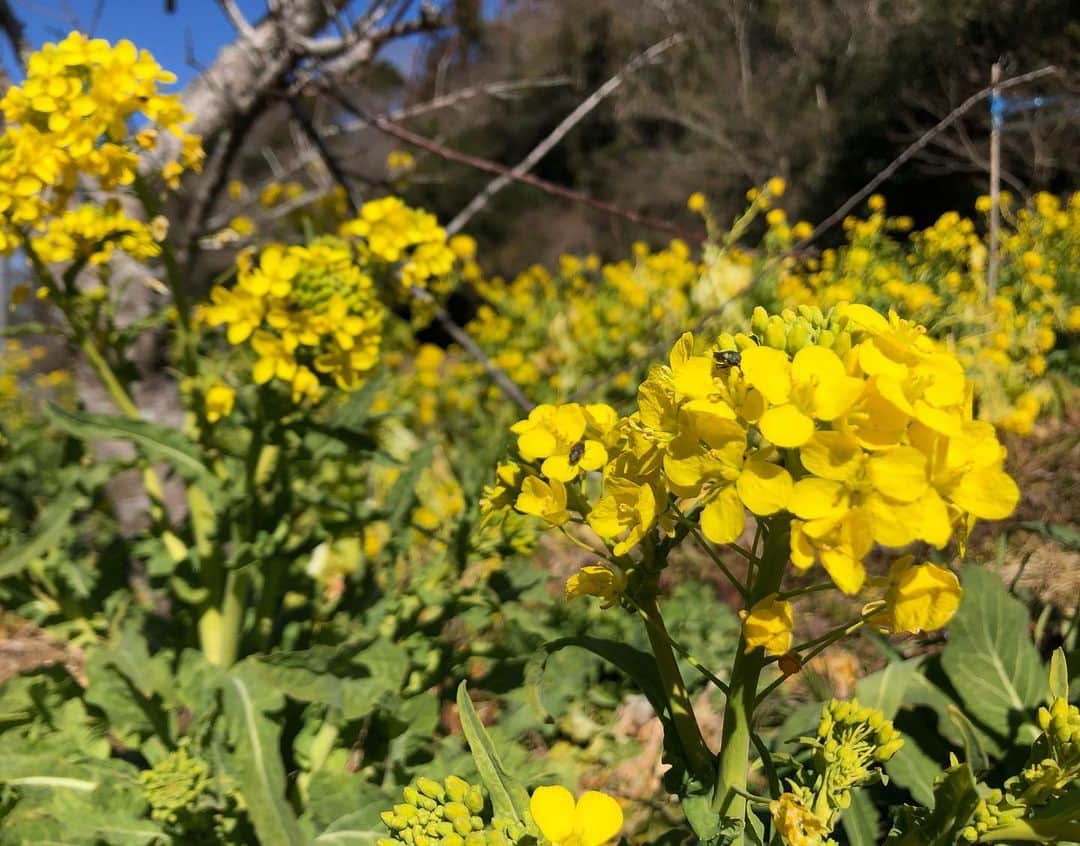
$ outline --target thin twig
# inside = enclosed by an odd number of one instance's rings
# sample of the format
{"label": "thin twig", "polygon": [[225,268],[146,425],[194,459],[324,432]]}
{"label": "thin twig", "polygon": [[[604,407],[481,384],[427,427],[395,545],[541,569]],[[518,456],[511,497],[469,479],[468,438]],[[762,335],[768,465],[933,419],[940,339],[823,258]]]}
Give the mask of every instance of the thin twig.
{"label": "thin twig", "polygon": [[290,97],[286,99],[293,119],[313,145],[325,164],[330,174],[341,187],[345,194],[346,201],[353,215],[358,214],[360,206],[351,189],[344,172],[330,150],[321,134],[303,112],[296,100]]}
{"label": "thin twig", "polygon": [[[385,117],[368,114],[339,91],[331,90],[326,93],[351,113],[365,119],[377,129],[408,144],[423,149],[449,161],[454,161],[482,171],[497,174],[512,174],[511,169],[491,161],[461,152],[405,128]],[[584,193],[555,184],[526,173],[510,176],[514,181],[529,185],[546,193],[576,202],[609,215],[622,218],[644,227],[664,232],[690,242],[703,243],[706,239],[703,234],[687,230],[662,220],[646,216],[612,203],[596,199]]]}
{"label": "thin twig", "polygon": [[531,401],[502,369],[495,364],[461,326],[457,324],[449,314],[434,298],[428,291],[415,286],[410,290],[413,296],[429,305],[433,310],[435,318],[447,333],[480,364],[504,395],[525,412],[531,411],[537,405]]}
{"label": "thin twig", "polygon": [[530,171],[583,119],[605,99],[616,91],[627,76],[646,64],[654,63],[663,53],[685,41],[685,35],[676,33],[655,44],[626,63],[621,70],[607,80],[569,114],[511,170],[497,176],[486,185],[446,226],[447,233],[457,233],[479,212],[485,208],[493,196],[519,177]]}

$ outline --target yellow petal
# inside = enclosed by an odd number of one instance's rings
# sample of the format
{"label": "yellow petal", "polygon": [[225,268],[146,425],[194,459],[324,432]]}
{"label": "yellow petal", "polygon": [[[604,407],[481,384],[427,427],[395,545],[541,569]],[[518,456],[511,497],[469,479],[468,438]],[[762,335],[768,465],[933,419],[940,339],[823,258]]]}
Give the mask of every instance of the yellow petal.
{"label": "yellow petal", "polygon": [[567,454],[561,454],[548,457],[543,462],[541,466],[541,472],[550,479],[556,479],[562,482],[568,482],[577,478],[581,468],[577,465],[572,465],[569,461]]}
{"label": "yellow petal", "polygon": [[799,570],[805,570],[812,566],[816,558],[815,550],[811,540],[803,530],[804,522],[794,519],[791,523],[791,532],[790,541],[792,562]]}
{"label": "yellow petal", "polygon": [[526,431],[518,436],[518,450],[524,460],[531,461],[550,456],[557,448],[557,443],[553,434],[545,428],[536,427]]}
{"label": "yellow petal", "polygon": [[582,833],[582,846],[600,846],[615,837],[623,826],[623,812],[617,801],[612,797],[598,791],[589,790],[582,794],[577,803],[575,814],[578,829]]}
{"label": "yellow petal", "polygon": [[716,385],[712,377],[713,367],[713,361],[711,357],[701,356],[693,356],[683,363],[673,366],[672,373],[674,387],[677,392],[691,398],[701,398],[706,397],[716,392]]}
{"label": "yellow petal", "polygon": [[852,479],[861,465],[862,452],[857,441],[845,433],[830,431],[817,431],[800,449],[799,455],[803,465],[809,472],[824,479],[847,481]]}
{"label": "yellow petal", "polygon": [[763,436],[777,446],[790,448],[800,446],[808,441],[814,432],[814,421],[790,404],[786,404],[769,408],[761,417],[758,424]]}
{"label": "yellow petal", "polygon": [[902,502],[911,502],[917,499],[924,493],[928,486],[925,455],[916,448],[907,446],[902,446],[873,456],[868,460],[868,477],[874,488],[892,499]]}
{"label": "yellow petal", "polygon": [[741,368],[746,381],[761,392],[771,404],[781,404],[787,402],[791,388],[790,363],[785,352],[767,347],[751,347],[741,353]]}
{"label": "yellow petal", "polygon": [[958,608],[963,593],[958,578],[950,570],[926,563],[898,568],[890,571],[890,588],[886,597],[893,621],[892,630],[916,633],[940,629],[948,623]]}
{"label": "yellow petal", "polygon": [[800,480],[794,484],[788,507],[792,513],[805,520],[816,520],[829,517],[839,517],[849,508],[849,497],[843,485],[835,481],[809,477]]}
{"label": "yellow petal", "polygon": [[835,584],[847,595],[853,595],[858,592],[865,580],[865,570],[860,560],[854,557],[844,550],[836,549],[824,549],[821,553],[822,564]]}
{"label": "yellow petal", "polygon": [[569,838],[573,832],[575,820],[575,804],[573,796],[566,788],[556,785],[538,787],[533,793],[530,800],[530,813],[544,837],[553,843],[558,843]]}
{"label": "yellow petal", "polygon": [[889,324],[886,318],[869,306],[858,304],[848,304],[840,311],[841,315],[846,316],[851,323],[855,324],[855,328],[861,329],[872,335],[883,333],[889,331]]}
{"label": "yellow petal", "polygon": [[607,461],[607,453],[604,447],[599,441],[591,440],[584,441],[584,451],[578,463],[582,470],[591,472],[600,469]]}
{"label": "yellow petal", "polygon": [[966,473],[959,482],[948,494],[949,499],[965,511],[981,519],[998,520],[1008,517],[1014,510],[1019,500],[1019,490],[1014,480],[999,468],[983,468]]}
{"label": "yellow petal", "polygon": [[732,543],[739,538],[744,528],[745,518],[743,505],[734,486],[728,486],[706,505],[701,514],[701,528],[704,535],[709,541],[718,544]]}
{"label": "yellow petal", "polygon": [[949,437],[960,436],[963,420],[959,410],[949,411],[933,407],[922,399],[918,399],[913,404],[913,415],[920,422],[926,426]]}
{"label": "yellow petal", "polygon": [[747,461],[742,472],[736,482],[736,489],[741,500],[750,511],[757,515],[763,516],[773,514],[786,508],[792,492],[793,484],[791,477],[785,469],[773,463],[752,459]]}
{"label": "yellow petal", "polygon": [[254,366],[252,375],[253,381],[257,384],[264,384],[270,381],[273,377],[276,367],[274,359],[268,358],[260,358]]}

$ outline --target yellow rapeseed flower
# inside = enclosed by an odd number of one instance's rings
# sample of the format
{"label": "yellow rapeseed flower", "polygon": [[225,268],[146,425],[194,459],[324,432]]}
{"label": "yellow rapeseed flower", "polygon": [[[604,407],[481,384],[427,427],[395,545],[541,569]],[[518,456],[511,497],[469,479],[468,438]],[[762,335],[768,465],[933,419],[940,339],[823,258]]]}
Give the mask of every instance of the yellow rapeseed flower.
{"label": "yellow rapeseed flower", "polygon": [[583,793],[576,802],[570,791],[561,786],[540,786],[533,792],[530,801],[530,813],[547,842],[554,846],[601,846],[616,837],[623,824],[623,812],[617,801],[610,796],[598,791],[590,790]]}

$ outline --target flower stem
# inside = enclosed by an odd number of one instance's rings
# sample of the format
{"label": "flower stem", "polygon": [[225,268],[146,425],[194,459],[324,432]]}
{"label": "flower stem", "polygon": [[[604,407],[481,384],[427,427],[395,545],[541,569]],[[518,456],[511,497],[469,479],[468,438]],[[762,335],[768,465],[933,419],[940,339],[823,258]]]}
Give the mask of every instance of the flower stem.
{"label": "flower stem", "polygon": [[660,677],[663,683],[671,714],[671,718],[677,732],[686,756],[688,768],[698,780],[706,784],[711,781],[712,755],[701,734],[687,689],[681,676],[668,634],[655,598],[655,591],[648,591],[648,598],[639,602],[647,623],[646,628]]}
{"label": "flower stem", "polygon": [[[730,689],[725,706],[722,741],[712,804],[712,810],[726,818],[744,822],[747,811],[746,788],[749,751],[752,740],[752,720],[760,674],[765,662],[763,651],[757,648],[747,653],[744,635],[740,635],[729,681]],[[751,604],[779,590],[789,555],[789,523],[784,518],[777,518],[770,523],[760,564],[754,583],[749,587]],[[732,846],[743,846],[744,840],[740,832],[732,842]]]}

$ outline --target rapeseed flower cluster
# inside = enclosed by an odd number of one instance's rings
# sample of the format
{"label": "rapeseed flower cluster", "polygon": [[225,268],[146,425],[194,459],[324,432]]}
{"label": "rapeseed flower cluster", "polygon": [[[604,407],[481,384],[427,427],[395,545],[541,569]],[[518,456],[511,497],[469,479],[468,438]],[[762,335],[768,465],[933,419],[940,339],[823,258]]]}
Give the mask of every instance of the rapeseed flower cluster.
{"label": "rapeseed flower cluster", "polygon": [[[703,279],[703,267],[683,241],[673,240],[666,249],[651,251],[644,243],[635,244],[630,260],[604,263],[596,255],[560,257],[556,271],[535,264],[508,281],[498,278],[471,281],[484,303],[466,329],[492,359],[511,379],[537,397],[554,400],[644,354],[657,334],[675,333],[703,309],[704,288],[713,282]],[[624,395],[633,387],[629,375],[615,381],[614,390]],[[450,381],[474,381],[476,369],[473,365]]]}
{"label": "rapeseed flower cluster", "polygon": [[103,205],[85,204],[68,210],[45,221],[42,233],[30,237],[30,247],[38,259],[47,263],[83,260],[94,266],[107,263],[117,248],[135,259],[148,260],[161,254],[159,239],[163,232],[155,232],[155,225],[163,229],[163,223],[149,224],[129,216],[115,202]]}
{"label": "rapeseed flower cluster", "polygon": [[827,838],[838,822],[841,812],[850,806],[852,791],[881,779],[881,767],[903,746],[903,739],[879,710],[861,706],[857,700],[842,701],[834,699],[824,705],[815,737],[800,738],[798,742],[812,753],[809,762],[799,767],[795,777],[788,780],[788,790],[769,804],[774,826],[788,846],[821,846],[832,841]]}
{"label": "rapeseed flower cluster", "polygon": [[436,293],[444,293],[449,289],[450,277],[457,255],[447,242],[446,233],[432,213],[406,206],[398,197],[389,196],[364,203],[356,218],[341,224],[339,235],[355,242],[361,261],[393,269],[392,278],[388,280],[402,299],[408,299],[414,288],[430,288]]}
{"label": "rapeseed flower cluster", "polygon": [[[665,365],[654,366],[638,390],[637,410],[622,417],[607,405],[541,405],[511,428],[517,439],[513,461],[499,468],[499,482],[487,490],[486,505],[492,511],[508,504],[555,527],[584,523],[604,542],[603,565],[612,575],[589,571],[573,582],[572,594],[593,592],[609,601],[628,570],[647,562],[656,544],[688,524],[714,545],[733,544],[743,535],[750,514],[759,522],[790,521],[790,559],[799,571],[820,563],[843,593],[857,594],[867,581],[863,562],[875,544],[899,549],[919,541],[941,549],[953,540],[963,541],[975,519],[1001,519],[1013,511],[1020,493],[1003,468],[1005,452],[990,424],[972,419],[971,387],[958,360],[916,324],[855,304],[824,312],[808,307],[771,316],[759,308],[751,322],[755,334],[722,335],[704,349],[687,333],[676,343]],[[960,588],[947,570],[904,562],[878,588],[886,604],[879,625],[912,632],[942,625],[954,611]],[[772,597],[751,609],[744,624],[752,643],[778,655],[788,647],[792,614],[785,600]]]}
{"label": "rapeseed flower cluster", "polygon": [[[110,191],[134,182],[140,152],[157,148],[161,132],[173,133],[180,140],[180,159],[165,164],[162,176],[173,185],[185,169],[200,167],[203,156],[199,139],[180,128],[187,117],[176,95],[160,93],[159,86],[175,82],[175,76],[163,70],[146,50],[139,51],[128,40],[112,45],[101,39],[90,39],[79,33],[71,33],[61,43],[47,44],[29,58],[25,82],[8,89],[0,104],[6,124],[0,140],[0,252],[7,254],[22,245],[27,234],[46,228],[49,217],[63,213],[80,177],[92,179],[101,190]],[[69,236],[77,223],[99,224],[81,214],[65,221]],[[132,121],[147,121],[130,142],[128,135]]]}
{"label": "rapeseed flower cluster", "polygon": [[[868,217],[845,220],[846,244],[816,257],[784,260],[774,292],[780,307],[814,303],[825,309],[844,301],[859,301],[881,310],[893,307],[904,317],[927,326],[931,334],[949,345],[974,383],[979,417],[1021,434],[1029,432],[1043,409],[1062,400],[1051,376],[1055,366],[1064,366],[1067,356],[1056,351],[1061,333],[1080,330],[1080,311],[1074,303],[1080,279],[1075,269],[1080,258],[1080,193],[1063,201],[1041,192],[1028,208],[1013,209],[1011,203],[1004,203],[997,288],[992,298],[988,291],[989,246],[974,221],[950,210],[927,229],[911,232],[911,219],[887,215],[883,198],[872,197]],[[765,242],[781,249],[791,244],[792,234],[784,225],[773,226]],[[984,203],[976,205],[984,212],[990,208]]]}
{"label": "rapeseed flower cluster", "polygon": [[233,287],[215,286],[200,315],[211,326],[226,325],[228,341],[234,345],[248,344],[256,356],[251,378],[258,385],[277,380],[289,385],[293,402],[316,401],[322,393],[322,376],[344,391],[357,388],[378,362],[383,315],[371,275],[362,268],[360,254],[354,245],[342,238],[324,237],[304,246],[271,244],[255,257],[246,252],[239,255],[237,280]]}

